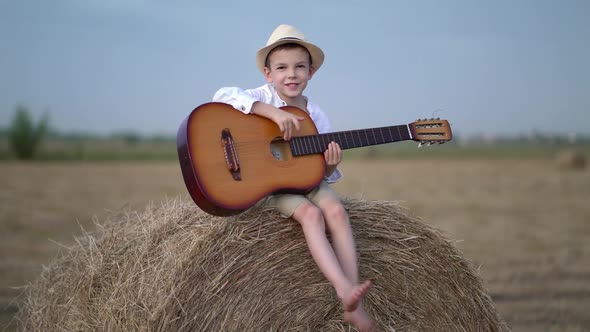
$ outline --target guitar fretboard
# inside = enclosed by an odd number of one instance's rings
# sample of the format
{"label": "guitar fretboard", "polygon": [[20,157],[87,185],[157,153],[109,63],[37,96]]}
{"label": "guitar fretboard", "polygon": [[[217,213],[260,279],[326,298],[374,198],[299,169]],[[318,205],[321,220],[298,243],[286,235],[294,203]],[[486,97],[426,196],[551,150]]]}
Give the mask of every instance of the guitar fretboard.
{"label": "guitar fretboard", "polygon": [[319,153],[323,153],[327,148],[328,144],[333,141],[339,144],[342,150],[347,149],[390,143],[412,139],[407,125],[392,126],[366,129],[335,132],[316,135],[312,135],[293,137],[289,143],[291,150],[293,156],[299,156]]}

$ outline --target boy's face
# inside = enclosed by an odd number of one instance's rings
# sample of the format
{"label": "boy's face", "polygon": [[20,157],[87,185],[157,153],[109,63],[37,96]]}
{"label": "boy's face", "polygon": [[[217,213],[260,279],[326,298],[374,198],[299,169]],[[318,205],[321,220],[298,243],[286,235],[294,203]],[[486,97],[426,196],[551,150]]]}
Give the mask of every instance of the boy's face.
{"label": "boy's face", "polygon": [[310,66],[310,62],[309,53],[302,47],[287,49],[280,49],[272,52],[269,57],[268,61],[270,68],[265,67],[264,70],[267,81],[274,84],[280,97],[287,102],[296,100],[301,96],[307,85],[307,83],[312,77],[314,72],[314,68]]}

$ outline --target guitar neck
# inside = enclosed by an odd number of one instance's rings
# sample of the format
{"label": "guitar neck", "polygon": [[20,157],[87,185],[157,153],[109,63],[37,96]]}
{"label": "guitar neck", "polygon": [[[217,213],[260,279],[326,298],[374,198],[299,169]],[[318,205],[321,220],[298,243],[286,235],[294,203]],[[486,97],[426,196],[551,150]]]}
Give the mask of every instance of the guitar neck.
{"label": "guitar neck", "polygon": [[293,137],[289,142],[293,156],[299,156],[313,154],[322,153],[326,150],[329,143],[333,141],[339,144],[342,150],[368,146],[377,145],[408,140],[412,139],[408,125],[393,126],[365,129],[335,132],[322,134]]}

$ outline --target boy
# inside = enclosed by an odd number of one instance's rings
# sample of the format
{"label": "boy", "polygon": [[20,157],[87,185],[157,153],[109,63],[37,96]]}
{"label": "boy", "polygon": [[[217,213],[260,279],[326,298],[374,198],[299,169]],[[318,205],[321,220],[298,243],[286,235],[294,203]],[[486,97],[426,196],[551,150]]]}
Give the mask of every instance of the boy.
{"label": "boy", "polygon": [[[339,198],[327,183],[335,182],[342,176],[337,168],[343,154],[337,143],[331,142],[324,153],[326,164],[326,176],[320,185],[307,195],[284,194],[271,196],[269,201],[280,213],[297,221],[302,227],[311,255],[323,274],[333,286],[344,307],[344,319],[361,331],[372,331],[376,325],[368,316],[362,305],[362,299],[371,286],[370,280],[359,285],[356,249],[348,216]],[[306,41],[302,33],[292,26],[280,25],[273,31],[266,45],[257,52],[257,65],[269,83],[256,89],[244,90],[234,87],[222,88],[213,96],[213,101],[224,102],[247,114],[254,114],[265,117],[275,122],[287,141],[299,130],[302,118],[277,108],[288,105],[297,107],[309,113],[320,134],[331,130],[327,117],[317,105],[313,103],[303,94],[308,82],[323,63],[324,53],[320,48]],[[328,241],[326,234],[326,225],[331,234],[333,245]]]}

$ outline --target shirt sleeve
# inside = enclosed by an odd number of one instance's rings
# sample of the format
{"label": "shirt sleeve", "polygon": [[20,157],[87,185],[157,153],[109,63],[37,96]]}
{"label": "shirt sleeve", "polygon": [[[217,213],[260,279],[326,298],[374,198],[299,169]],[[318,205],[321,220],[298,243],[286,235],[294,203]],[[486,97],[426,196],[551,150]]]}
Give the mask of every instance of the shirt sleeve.
{"label": "shirt sleeve", "polygon": [[258,101],[268,103],[268,97],[264,90],[260,88],[256,89],[250,89],[246,90],[236,87],[223,87],[214,94],[212,101],[225,103],[230,105],[237,110],[247,114],[251,112],[253,104]]}
{"label": "shirt sleeve", "polygon": [[338,170],[340,169],[336,168],[333,173],[329,176],[325,176],[324,179],[327,183],[335,183],[339,181],[343,176],[343,174]]}

